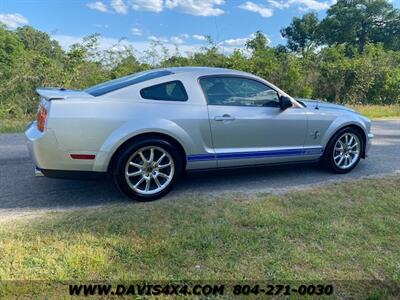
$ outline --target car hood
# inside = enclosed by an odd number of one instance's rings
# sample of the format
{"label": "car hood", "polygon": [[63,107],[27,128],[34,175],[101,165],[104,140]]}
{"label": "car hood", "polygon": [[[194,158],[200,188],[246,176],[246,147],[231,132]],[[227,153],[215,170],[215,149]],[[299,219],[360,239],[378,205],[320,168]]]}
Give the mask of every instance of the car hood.
{"label": "car hood", "polygon": [[357,113],[358,112],[353,109],[349,108],[342,105],[332,103],[324,101],[318,100],[299,98],[294,98],[301,103],[305,104],[307,109],[314,109],[318,108],[320,110],[339,110]]}

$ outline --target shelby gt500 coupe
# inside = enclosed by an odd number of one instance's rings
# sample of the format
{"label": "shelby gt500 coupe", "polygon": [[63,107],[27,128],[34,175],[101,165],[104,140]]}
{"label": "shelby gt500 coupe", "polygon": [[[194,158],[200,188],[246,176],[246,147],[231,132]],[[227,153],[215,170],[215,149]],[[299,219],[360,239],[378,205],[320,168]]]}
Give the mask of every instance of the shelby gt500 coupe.
{"label": "shelby gt500 coupe", "polygon": [[37,167],[37,172],[49,177],[76,177],[82,175],[111,175],[119,189],[132,198],[143,201],[155,199],[167,194],[184,171],[258,165],[303,162],[318,162],[335,173],[346,173],[353,169],[361,158],[365,158],[373,137],[370,120],[348,108],[330,103],[293,98],[277,87],[263,79],[249,73],[218,68],[182,67],[146,71],[103,83],[81,91],[43,88],[36,90],[41,98],[36,121],[31,124],[26,131],[28,147]]}

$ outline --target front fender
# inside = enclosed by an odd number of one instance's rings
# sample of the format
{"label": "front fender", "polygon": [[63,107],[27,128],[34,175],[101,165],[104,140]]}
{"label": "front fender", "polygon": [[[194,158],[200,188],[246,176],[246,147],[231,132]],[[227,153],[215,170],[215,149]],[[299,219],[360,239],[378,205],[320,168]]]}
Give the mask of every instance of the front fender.
{"label": "front fender", "polygon": [[328,143],[335,133],[344,128],[350,126],[355,126],[359,127],[362,131],[366,142],[368,139],[368,130],[369,130],[366,125],[361,118],[357,116],[356,117],[344,115],[340,116],[333,121],[328,128],[321,142],[321,143],[324,148],[325,149]]}
{"label": "front fender", "polygon": [[115,152],[123,143],[132,138],[141,134],[148,133],[158,133],[167,135],[178,141],[182,146],[186,153],[188,153],[188,149],[194,148],[194,142],[188,133],[181,127],[177,124],[169,120],[163,119],[158,119],[151,122],[151,127],[143,128],[143,123],[136,120],[126,122],[112,133],[105,141],[101,147],[96,157],[93,167],[93,171],[102,172],[107,171],[111,158]]}

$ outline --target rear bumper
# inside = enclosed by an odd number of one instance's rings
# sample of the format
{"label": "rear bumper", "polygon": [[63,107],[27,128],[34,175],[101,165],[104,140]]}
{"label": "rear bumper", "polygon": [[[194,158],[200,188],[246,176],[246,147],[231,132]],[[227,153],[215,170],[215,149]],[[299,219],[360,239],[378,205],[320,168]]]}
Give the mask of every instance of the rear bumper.
{"label": "rear bumper", "polygon": [[50,178],[69,179],[90,180],[94,180],[103,179],[107,177],[107,173],[105,172],[82,171],[73,171],[59,170],[37,169],[39,171],[45,176]]}
{"label": "rear bumper", "polygon": [[25,132],[29,153],[37,168],[46,176],[50,173],[43,170],[54,171],[62,170],[65,171],[81,171],[88,172],[93,171],[93,160],[72,159],[69,151],[65,149],[61,149],[58,142],[54,131],[47,127],[44,132],[38,130],[36,122],[32,122],[27,128]]}
{"label": "rear bumper", "polygon": [[25,135],[27,139],[27,145],[29,153],[35,164],[39,169],[48,168],[52,168],[54,163],[59,159],[60,154],[58,150],[58,144],[55,136],[53,132],[48,129],[44,132],[38,130],[36,122],[32,122],[27,128],[25,132]]}

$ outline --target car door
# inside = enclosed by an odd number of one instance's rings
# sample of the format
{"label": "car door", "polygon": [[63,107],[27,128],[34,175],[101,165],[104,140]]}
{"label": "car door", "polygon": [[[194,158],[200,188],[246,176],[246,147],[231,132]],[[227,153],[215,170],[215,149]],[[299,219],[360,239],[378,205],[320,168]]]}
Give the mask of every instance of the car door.
{"label": "car door", "polygon": [[285,110],[280,109],[278,92],[263,82],[249,77],[225,75],[209,76],[200,78],[200,83],[207,101],[212,138],[217,160],[219,167],[223,167],[294,161],[305,159],[303,149],[307,127],[307,120],[303,108],[292,107]]}

